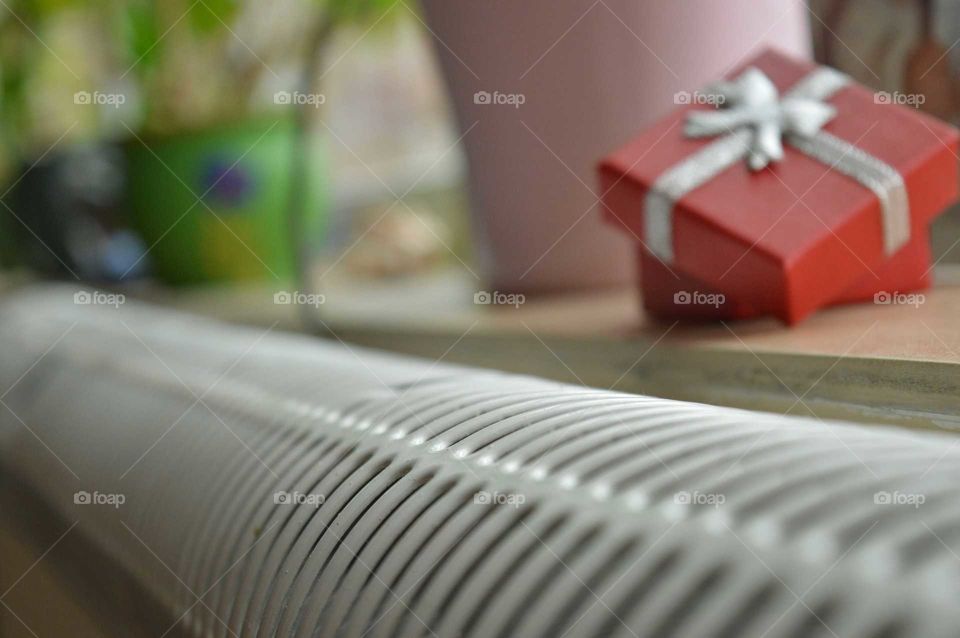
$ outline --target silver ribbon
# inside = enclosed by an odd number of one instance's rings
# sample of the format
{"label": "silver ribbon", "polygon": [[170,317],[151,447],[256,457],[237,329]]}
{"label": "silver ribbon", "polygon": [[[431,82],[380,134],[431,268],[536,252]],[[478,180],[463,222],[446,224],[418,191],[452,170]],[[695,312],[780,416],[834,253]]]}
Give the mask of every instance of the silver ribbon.
{"label": "silver ribbon", "polygon": [[890,256],[908,241],[910,234],[910,216],[906,188],[901,175],[894,168],[850,143],[821,129],[835,114],[835,108],[823,102],[849,83],[849,77],[822,66],[801,79],[780,99],[772,82],[758,69],[750,68],[734,81],[720,83],[707,90],[726,108],[714,111],[693,111],[688,116],[684,133],[690,137],[713,136],[728,133],[667,170],[654,182],[645,199],[644,221],[646,240],[651,251],[664,262],[673,262],[672,212],[677,201],[737,162],[746,159],[752,170],[759,170],[783,157],[783,140],[805,154],[855,180],[872,191],[880,200],[885,254]]}

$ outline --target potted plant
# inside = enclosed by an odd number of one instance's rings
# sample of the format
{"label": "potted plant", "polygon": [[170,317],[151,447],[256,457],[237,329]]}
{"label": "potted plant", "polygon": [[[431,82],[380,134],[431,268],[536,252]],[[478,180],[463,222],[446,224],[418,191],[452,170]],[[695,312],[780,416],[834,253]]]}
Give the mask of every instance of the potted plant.
{"label": "potted plant", "polygon": [[[281,4],[216,0],[202,2],[133,0],[60,0],[36,4],[9,0],[11,12],[0,12],[0,63],[2,124],[13,162],[34,169],[33,155],[21,152],[31,124],[44,122],[31,100],[27,79],[35,76],[38,59],[56,67],[57,53],[40,50],[48,36],[44,28],[54,13],[73,12],[71,21],[84,25],[83,51],[74,51],[64,82],[54,103],[72,109],[69,119],[84,119],[88,137],[113,136],[124,150],[127,200],[125,211],[142,236],[156,274],[173,284],[254,277],[283,280],[303,275],[308,245],[318,245],[326,221],[321,138],[310,130],[325,96],[315,85],[324,67],[322,52],[338,28],[352,24],[364,27],[381,22],[392,3],[384,0],[306,0]],[[92,57],[97,58],[94,71],[88,73]]]}
{"label": "potted plant", "polygon": [[[143,135],[132,132],[128,146],[130,208],[163,279],[179,283],[217,279],[260,278],[303,281],[310,246],[319,243],[326,217],[323,154],[310,124],[326,98],[316,84],[323,67],[323,51],[335,30],[347,24],[381,19],[392,3],[381,0],[328,0],[284,5],[289,14],[277,20],[269,3],[216,0],[195,5],[186,0],[161,3],[129,1],[121,5],[116,17],[120,24],[131,74],[136,75],[144,106]],[[186,14],[187,30],[170,28]]]}
{"label": "potted plant", "polygon": [[[149,248],[156,272],[165,282],[178,283],[261,278],[288,280],[296,272],[296,259],[290,243],[286,216],[295,173],[294,161],[311,163],[310,179],[302,179],[296,191],[302,212],[301,239],[321,237],[325,211],[320,151],[315,144],[305,146],[305,153],[295,157],[290,149],[301,144],[299,126],[290,107],[301,94],[286,90],[283,76],[295,75],[306,35],[300,30],[264,34],[248,27],[263,19],[264,4],[219,0],[195,5],[182,0],[161,3],[129,1],[114,6],[114,29],[123,34],[122,58],[126,76],[134,78],[142,105],[140,126],[130,128],[125,146],[130,214]],[[295,24],[302,25],[318,8],[305,3]],[[319,94],[305,97],[312,102],[302,106],[319,106],[323,99]],[[246,42],[253,39],[259,35],[255,50]]]}

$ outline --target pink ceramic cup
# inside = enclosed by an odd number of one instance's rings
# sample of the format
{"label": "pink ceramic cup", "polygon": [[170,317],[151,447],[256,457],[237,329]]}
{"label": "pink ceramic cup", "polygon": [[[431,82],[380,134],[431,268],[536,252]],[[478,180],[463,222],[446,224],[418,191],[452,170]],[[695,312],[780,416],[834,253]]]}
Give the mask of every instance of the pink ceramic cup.
{"label": "pink ceramic cup", "polygon": [[489,286],[498,290],[532,292],[617,285],[633,278],[631,240],[603,224],[597,209],[597,187],[594,172],[595,161],[673,107],[675,93],[691,91],[721,76],[748,56],[769,45],[803,58],[810,55],[807,10],[801,0],[649,0],[468,0],[422,0],[460,125],[469,165],[473,219],[480,259]]}

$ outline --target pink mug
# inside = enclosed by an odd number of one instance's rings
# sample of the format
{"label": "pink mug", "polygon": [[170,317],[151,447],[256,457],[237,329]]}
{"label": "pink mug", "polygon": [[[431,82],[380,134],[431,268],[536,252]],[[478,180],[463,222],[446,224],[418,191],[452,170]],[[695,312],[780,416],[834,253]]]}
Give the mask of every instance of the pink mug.
{"label": "pink mug", "polygon": [[633,278],[633,242],[600,221],[594,166],[598,159],[673,107],[682,95],[720,77],[750,55],[769,45],[803,58],[811,55],[806,7],[800,0],[678,0],[670,1],[598,0],[592,4],[583,0],[422,0],[460,125],[469,165],[472,217],[480,260],[490,286],[498,290],[529,292],[578,289],[619,284]]}

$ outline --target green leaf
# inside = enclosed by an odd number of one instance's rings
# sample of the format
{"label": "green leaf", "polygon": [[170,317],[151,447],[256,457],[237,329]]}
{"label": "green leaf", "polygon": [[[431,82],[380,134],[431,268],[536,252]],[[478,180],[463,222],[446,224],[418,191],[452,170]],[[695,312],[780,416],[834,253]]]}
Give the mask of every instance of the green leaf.
{"label": "green leaf", "polygon": [[21,6],[12,5],[11,9],[16,12],[21,18],[29,22],[28,18],[35,20],[40,20],[61,11],[74,8],[94,6],[93,0],[34,0],[30,2],[16,3]]}
{"label": "green leaf", "polygon": [[[370,23],[378,20],[388,11],[396,12],[404,10],[396,0],[321,0],[321,4],[325,5],[331,17],[336,24],[355,23]],[[400,0],[401,3],[407,3],[408,0]]]}
{"label": "green leaf", "polygon": [[189,18],[191,24],[198,33],[207,34],[226,29],[226,25],[230,25],[239,9],[239,3],[235,0],[204,0],[191,10]]}
{"label": "green leaf", "polygon": [[129,1],[121,3],[123,7],[120,17],[123,37],[130,61],[145,70],[155,66],[162,52],[163,43],[160,37],[159,20],[155,4],[149,1]]}

